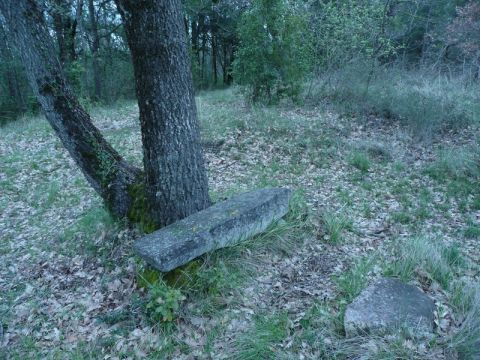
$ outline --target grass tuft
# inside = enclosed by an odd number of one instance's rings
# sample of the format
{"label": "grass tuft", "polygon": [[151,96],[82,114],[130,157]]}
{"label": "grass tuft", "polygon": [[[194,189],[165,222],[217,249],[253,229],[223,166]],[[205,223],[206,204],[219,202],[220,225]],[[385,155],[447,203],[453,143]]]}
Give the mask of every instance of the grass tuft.
{"label": "grass tuft", "polygon": [[464,299],[468,301],[463,301],[463,320],[460,329],[452,336],[448,345],[448,349],[452,350],[459,355],[459,358],[472,360],[480,358],[480,288],[477,286],[467,285],[460,288]]}
{"label": "grass tuft", "polygon": [[279,313],[277,314],[256,316],[253,326],[248,332],[244,334],[236,341],[235,352],[232,358],[238,360],[254,360],[258,359],[271,360],[277,359],[281,356],[277,346],[289,335],[289,321],[286,313]]}
{"label": "grass tuft", "polygon": [[369,157],[367,153],[359,151],[352,151],[348,159],[348,163],[359,170],[363,173],[367,173],[369,170],[371,166],[371,162]]}
{"label": "grass tuft", "polygon": [[323,239],[327,242],[331,244],[338,244],[343,242],[343,232],[346,230],[352,230],[353,226],[352,220],[346,215],[342,213],[336,213],[332,211],[326,211],[321,214],[320,222],[321,230],[324,234],[323,235]]}
{"label": "grass tuft", "polygon": [[418,275],[422,276],[424,281],[435,281],[441,285],[445,290],[449,289],[455,273],[456,268],[464,265],[464,260],[456,244],[449,246],[425,237],[415,237],[407,240],[397,245],[395,260],[391,263],[387,265],[387,275],[398,277],[404,281],[407,282],[413,279]]}

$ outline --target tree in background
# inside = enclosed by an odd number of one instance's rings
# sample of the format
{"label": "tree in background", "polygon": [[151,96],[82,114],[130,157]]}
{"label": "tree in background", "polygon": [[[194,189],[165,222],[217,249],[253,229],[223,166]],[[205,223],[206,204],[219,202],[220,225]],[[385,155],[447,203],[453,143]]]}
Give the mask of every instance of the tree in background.
{"label": "tree in background", "polygon": [[187,32],[190,36],[190,40],[192,59],[192,68],[196,87],[202,89],[218,85],[220,76],[224,85],[228,85],[232,83],[232,65],[236,48],[238,43],[237,30],[238,21],[249,4],[249,0],[220,0],[216,1],[208,0],[184,0],[185,11],[186,15],[185,22]]}
{"label": "tree in background", "polygon": [[188,61],[184,24],[179,1],[175,0],[158,1],[154,0],[131,1],[121,0],[117,2],[124,20],[135,69],[144,153],[144,172],[129,165],[102,136],[76,98],[66,80],[43,15],[43,9],[36,0],[5,0],[0,2],[0,13],[8,27],[10,39],[18,48],[30,85],[50,124],[91,185],[103,199],[113,214],[142,224],[149,230],[166,225],[205,208],[210,204],[207,179],[200,144],[192,82]]}
{"label": "tree in background", "polygon": [[19,114],[36,109],[36,102],[30,95],[27,81],[24,75],[23,69],[19,60],[16,56],[8,40],[8,37],[0,18],[0,126],[14,118]]}
{"label": "tree in background", "polygon": [[312,28],[314,32],[315,57],[318,72],[329,72],[356,62],[384,60],[396,51],[388,34],[388,14],[391,6],[389,1],[382,3],[374,1],[329,2],[315,1],[312,5]]}
{"label": "tree in background", "polygon": [[237,82],[245,87],[247,95],[255,102],[262,100],[269,102],[275,101],[283,97],[295,98],[299,95],[302,84],[311,64],[311,50],[307,20],[299,7],[283,0],[255,0],[250,9],[243,14],[238,29],[239,45],[234,63],[234,76]]}
{"label": "tree in background", "polygon": [[464,6],[457,8],[457,16],[447,28],[447,46],[457,48],[460,52],[460,57],[463,57],[464,63],[470,64],[473,68],[473,77],[480,80],[480,3],[475,1],[471,1]]}

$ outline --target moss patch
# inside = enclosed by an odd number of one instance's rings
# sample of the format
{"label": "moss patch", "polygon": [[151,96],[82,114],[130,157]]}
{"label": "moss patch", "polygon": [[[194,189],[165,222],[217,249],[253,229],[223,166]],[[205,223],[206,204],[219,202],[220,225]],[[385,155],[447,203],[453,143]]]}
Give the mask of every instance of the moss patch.
{"label": "moss patch", "polygon": [[132,200],[132,204],[128,212],[128,220],[139,225],[141,231],[145,233],[150,233],[157,229],[158,227],[156,223],[151,216],[150,212],[150,208],[146,192],[145,185],[142,180],[129,186],[128,191],[129,196]]}

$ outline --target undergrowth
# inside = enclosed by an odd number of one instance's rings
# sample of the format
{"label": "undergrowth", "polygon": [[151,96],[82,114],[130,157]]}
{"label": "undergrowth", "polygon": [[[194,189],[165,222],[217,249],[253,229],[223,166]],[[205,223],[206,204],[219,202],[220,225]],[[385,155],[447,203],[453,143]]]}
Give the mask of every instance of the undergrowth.
{"label": "undergrowth", "polygon": [[453,79],[443,75],[431,74],[426,71],[416,70],[408,70],[393,66],[383,68],[377,67],[374,72],[370,72],[361,62],[356,65],[347,66],[339,70],[331,72],[317,81],[314,92],[308,96],[315,99],[327,98],[338,107],[343,108],[346,113],[356,115],[376,115],[380,117],[397,121],[408,127],[417,138],[430,140],[444,130],[451,129],[456,130],[464,128],[472,124],[478,124],[480,117],[480,103],[479,98],[480,90],[477,86],[471,85],[467,86],[458,79]]}

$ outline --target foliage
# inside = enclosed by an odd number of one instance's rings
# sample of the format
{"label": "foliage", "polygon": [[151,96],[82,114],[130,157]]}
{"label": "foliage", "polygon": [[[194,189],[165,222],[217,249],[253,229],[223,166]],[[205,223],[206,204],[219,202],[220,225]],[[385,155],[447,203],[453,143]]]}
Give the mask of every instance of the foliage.
{"label": "foliage", "polygon": [[329,1],[314,1],[312,5],[312,20],[315,36],[315,51],[318,71],[327,72],[341,67],[358,59],[385,59],[395,54],[397,49],[386,32],[386,26],[388,5],[377,1],[343,1],[339,2]]}
{"label": "foliage", "polygon": [[474,78],[479,79],[480,77],[480,6],[479,2],[470,0],[466,5],[456,8],[456,16],[447,27],[446,32],[446,38],[447,46],[457,48],[465,61],[473,65]]}
{"label": "foliage", "polygon": [[148,301],[145,306],[145,309],[148,316],[153,322],[172,322],[178,314],[178,311],[182,302],[186,299],[180,290],[168,286],[165,282],[159,279],[157,281],[149,285]]}
{"label": "foliage", "polygon": [[248,96],[253,102],[261,101],[272,102],[284,97],[289,97],[294,99],[299,95],[304,77],[310,69],[311,61],[310,45],[307,27],[307,20],[297,7],[284,0],[255,0],[251,8],[242,17],[238,30],[238,34],[240,43],[234,64],[234,75],[237,82],[245,87]]}

